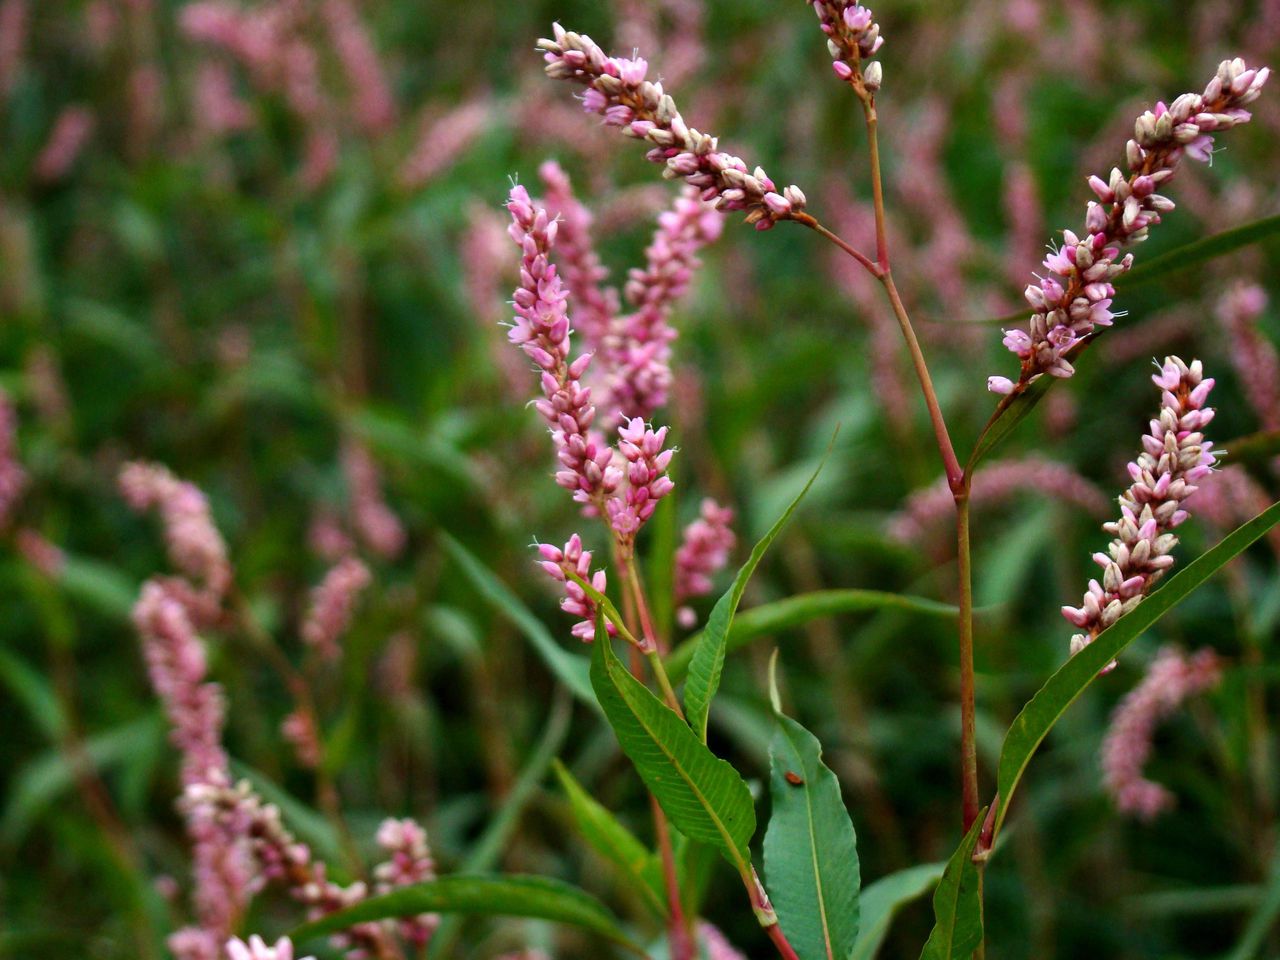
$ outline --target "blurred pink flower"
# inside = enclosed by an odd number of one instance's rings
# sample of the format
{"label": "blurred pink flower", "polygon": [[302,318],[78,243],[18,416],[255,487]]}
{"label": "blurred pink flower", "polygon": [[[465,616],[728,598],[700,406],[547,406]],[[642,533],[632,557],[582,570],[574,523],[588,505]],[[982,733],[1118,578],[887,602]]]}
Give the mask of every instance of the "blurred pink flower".
{"label": "blurred pink flower", "polygon": [[454,164],[478,138],[496,122],[496,106],[485,97],[477,97],[449,110],[442,115],[434,117],[424,116],[420,123],[421,132],[415,144],[401,165],[398,176],[402,187],[409,190],[420,188]]}
{"label": "blurred pink flower", "polygon": [[386,133],[395,123],[395,106],[375,47],[354,5],[348,0],[326,0],[323,10],[333,45],[345,71],[352,93],[352,111],[357,122],[366,133],[376,136]]}
{"label": "blurred pink flower", "polygon": [[732,509],[721,506],[707,497],[701,504],[699,517],[684,528],[681,542],[675,554],[674,588],[677,620],[682,627],[690,630],[696,623],[696,613],[685,602],[691,598],[708,595],[712,589],[712,577],[726,566],[737,539],[732,529],[734,514]]}
{"label": "blurred pink flower", "polygon": [[340,640],[349,627],[354,609],[360,594],[371,582],[371,575],[367,567],[357,559],[348,555],[331,568],[318,586],[312,590],[310,604],[301,632],[303,640],[325,661],[335,661],[341,656]]}
{"label": "blurred pink flower", "polygon": [[1275,346],[1258,328],[1257,321],[1265,314],[1268,297],[1259,285],[1242,283],[1234,286],[1219,300],[1216,315],[1229,337],[1231,359],[1240,377],[1245,395],[1257,415],[1262,429],[1270,431],[1280,430],[1280,357]]}
{"label": "blurred pink flower", "polygon": [[405,548],[407,537],[401,521],[384,500],[380,472],[376,463],[365,445],[357,440],[350,438],[343,443],[341,454],[342,468],[347,484],[352,527],[367,548],[381,559],[392,560],[399,556]]}
{"label": "blurred pink flower", "polygon": [[95,125],[93,114],[86,107],[74,105],[65,108],[58,116],[45,144],[34,163],[33,173],[38,180],[48,183],[60,180],[68,173],[90,138]]}
{"label": "blurred pink flower", "polygon": [[4,530],[11,519],[14,508],[27,484],[27,474],[20,462],[17,444],[17,420],[16,411],[7,393],[0,389],[0,531]]}
{"label": "blurred pink flower", "polygon": [[1174,804],[1175,798],[1166,788],[1145,778],[1142,771],[1151,753],[1155,729],[1159,723],[1173,714],[1183,702],[1199,692],[1215,687],[1222,677],[1217,655],[1206,647],[1188,657],[1174,647],[1166,646],[1160,650],[1141,683],[1125,696],[1113,713],[1110,727],[1102,744],[1101,757],[1105,787],[1119,812],[1147,822]]}

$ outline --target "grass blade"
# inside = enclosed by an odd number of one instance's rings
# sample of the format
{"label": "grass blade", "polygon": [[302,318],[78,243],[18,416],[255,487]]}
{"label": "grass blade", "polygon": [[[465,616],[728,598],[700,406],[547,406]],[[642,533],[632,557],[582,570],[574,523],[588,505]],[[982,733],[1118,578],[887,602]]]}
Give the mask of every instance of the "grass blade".
{"label": "grass blade", "polygon": [[685,710],[689,724],[702,741],[706,741],[709,709],[721,679],[729,635],[736,610],[747,584],[767,550],[786,524],[819,475],[830,453],[830,445],[818,467],[771,528],[753,548],[747,561],[739,570],[731,587],[717,602],[695,646],[689,663],[684,694]]}

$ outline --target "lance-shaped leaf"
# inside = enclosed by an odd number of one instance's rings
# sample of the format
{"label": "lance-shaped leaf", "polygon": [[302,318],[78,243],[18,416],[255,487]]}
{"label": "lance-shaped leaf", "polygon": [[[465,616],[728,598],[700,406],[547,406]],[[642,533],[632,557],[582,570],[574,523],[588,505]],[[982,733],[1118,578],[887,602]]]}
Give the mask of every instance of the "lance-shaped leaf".
{"label": "lance-shaped leaf", "polygon": [[894,917],[901,908],[936,887],[945,867],[944,863],[930,863],[904,869],[879,879],[864,888],[860,896],[860,923],[857,941],[849,960],[873,960],[883,943]]}
{"label": "lance-shaped leaf", "polygon": [[[867,589],[845,588],[807,592],[754,607],[735,615],[726,642],[726,653],[739,649],[757,638],[809,623],[814,620],[841,614],[886,611],[902,611],[928,617],[954,618],[958,612],[955,606],[923,597]],[[665,660],[666,670],[674,683],[686,675],[695,652],[701,644],[703,635],[699,633],[676,648]]]}
{"label": "lance-shaped leaf", "polygon": [[607,809],[588,794],[566,767],[557,760],[553,766],[567,797],[576,823],[584,838],[596,852],[618,868],[651,910],[660,917],[666,917],[668,913],[660,861],[657,855],[651,852]]}
{"label": "lance-shaped leaf", "polygon": [[427,913],[462,914],[535,918],[572,925],[598,934],[644,957],[645,953],[628,938],[611,912],[585,891],[555,879],[535,876],[445,876],[433,881],[402,887],[392,892],[368,898],[350,907],[297,927],[290,935],[299,944],[358,924]]}
{"label": "lance-shaped leaf", "polygon": [[920,955],[920,960],[949,960],[963,958],[967,960],[983,940],[983,924],[979,876],[972,862],[972,855],[987,814],[984,808],[947,864],[933,898],[935,925]]}
{"label": "lance-shaped leaf", "polygon": [[690,661],[684,693],[685,711],[690,725],[705,744],[709,709],[720,682],[726,651],[727,641],[737,607],[748,583],[764,554],[785,525],[820,473],[830,453],[831,446],[808,481],[765,535],[753,548],[747,561],[738,572],[732,585],[713,608]]}
{"label": "lance-shaped leaf", "polygon": [[714,756],[676,713],[658,699],[630,673],[615,654],[605,632],[602,612],[599,618],[590,675],[596,696],[623,749],[676,828],[690,839],[714,845],[742,875],[749,869],[749,842],[755,830],[755,813],[749,789],[737,771],[727,762]]}
{"label": "lance-shaped leaf", "polygon": [[820,742],[799,723],[777,712],[777,727],[770,749],[772,811],[763,844],[765,875],[771,899],[783,930],[801,960],[846,960],[852,953],[858,937],[860,875],[855,833],[834,774],[822,763]]}

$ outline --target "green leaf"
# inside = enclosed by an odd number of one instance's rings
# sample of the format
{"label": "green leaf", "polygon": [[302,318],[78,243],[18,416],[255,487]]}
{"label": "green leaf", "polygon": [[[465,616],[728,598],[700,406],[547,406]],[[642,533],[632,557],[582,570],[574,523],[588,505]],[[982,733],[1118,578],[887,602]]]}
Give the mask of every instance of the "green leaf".
{"label": "green leaf", "polygon": [[1120,279],[1120,284],[1125,288],[1157,279],[1173,272],[1185,270],[1189,265],[1222,256],[1276,235],[1280,232],[1280,214],[1260,219],[1190,242],[1138,263]]}
{"label": "green leaf", "polygon": [[89,558],[66,555],[56,580],[71,598],[82,603],[96,613],[106,616],[119,623],[128,623],[132,609],[140,591],[140,586],[123,575],[115,568]]}
{"label": "green leaf", "polygon": [[[17,844],[41,814],[56,809],[56,798],[77,786],[77,774],[72,759],[62,748],[37,757],[19,770],[13,780],[8,802],[0,826],[0,836],[6,844]],[[83,743],[83,758],[97,773],[123,766],[142,748],[142,742],[163,739],[165,726],[163,719],[157,711],[87,738]]]}
{"label": "green leaf", "polygon": [[729,763],[714,756],[675,712],[657,699],[640,681],[632,677],[613,651],[600,614],[590,677],[600,704],[623,749],[676,828],[688,838],[713,845],[743,874],[749,869],[749,842],[755,830],[755,815],[751,795],[745,782]]}
{"label": "green leaf", "polygon": [[983,919],[978,874],[972,863],[973,852],[987,815],[984,807],[947,864],[933,898],[935,925],[920,955],[921,960],[951,960],[955,958],[967,959],[983,941]]}
{"label": "green leaf", "polygon": [[[874,590],[852,589],[831,589],[800,594],[752,608],[734,616],[725,647],[726,653],[742,648],[755,639],[809,623],[814,620],[841,614],[887,610],[901,610],[931,617],[956,617],[957,607],[926,598]],[[670,677],[674,683],[684,677],[704,635],[700,633],[682,643],[664,661]]]}
{"label": "green leaf", "polygon": [[1280,503],[1276,503],[1237,529],[1165,582],[1133,610],[1100,634],[1093,642],[1071,658],[1053,674],[1013,721],[1002,747],[998,770],[998,805],[995,828],[997,834],[1007,812],[1010,801],[1033,754],[1055,723],[1106,665],[1165,614],[1280,521]]}
{"label": "green leaf", "polygon": [[296,928],[290,935],[295,943],[305,942],[363,923],[427,913],[453,913],[473,915],[523,917],[554,921],[594,932],[643,956],[643,952],[625,935],[614,916],[596,899],[580,889],[551,878],[524,875],[492,876],[445,876],[434,881],[402,887],[392,892],[369,898],[357,904]]}
{"label": "green leaf", "polygon": [[442,531],[441,536],[443,544],[464,574],[484,599],[505,616],[526,636],[552,673],[566,685],[577,697],[594,708],[599,708],[593,693],[586,659],[569,653],[557,644],[547,629],[501,581],[496,575],[460,543]]}
{"label": "green leaf", "polygon": [[922,864],[896,872],[878,880],[863,889],[860,898],[861,921],[857,941],[848,960],[872,960],[882,945],[895,915],[904,906],[935,887],[944,872],[945,863]]}
{"label": "green leaf", "polygon": [[1226,960],[1254,960],[1264,945],[1280,914],[1280,846],[1278,846],[1272,858],[1269,878],[1265,888],[1263,900],[1251,917],[1239,942],[1234,950],[1227,956]]}
{"label": "green leaf", "polygon": [[1224,463],[1245,463],[1264,464],[1280,452],[1280,431],[1262,431],[1233,440],[1225,444],[1220,460]]}
{"label": "green leaf", "polygon": [[772,811],[763,844],[765,876],[782,929],[801,960],[846,960],[857,942],[859,923],[859,865],[854,828],[845,807],[837,777],[822,763],[820,742],[798,722],[779,713],[770,752]]}
{"label": "green leaf", "polygon": [[668,914],[660,860],[652,853],[608,810],[588,794],[566,767],[557,760],[554,764],[554,769],[568,798],[575,821],[584,838],[598,854],[619,868],[650,909],[657,915],[665,918]]}
{"label": "green leaf", "polygon": [[728,638],[736,610],[747,584],[765,553],[792,515],[819,475],[830,453],[829,449],[808,481],[761,540],[757,543],[729,589],[717,602],[693,651],[684,692],[685,711],[690,725],[705,744],[709,709],[720,682],[725,658]]}
{"label": "green leaf", "polygon": [[9,688],[12,699],[8,702],[22,704],[31,720],[44,736],[51,741],[57,741],[65,732],[66,720],[53,688],[43,674],[7,650],[0,648],[0,682]]}
{"label": "green leaf", "polygon": [[[506,848],[530,800],[534,797],[568,732],[572,709],[568,693],[564,687],[557,687],[551,711],[547,717],[542,735],[511,789],[504,795],[500,806],[453,875],[475,875],[491,870]],[[459,917],[443,917],[428,946],[427,957],[432,958],[450,955],[450,949],[460,930]]]}

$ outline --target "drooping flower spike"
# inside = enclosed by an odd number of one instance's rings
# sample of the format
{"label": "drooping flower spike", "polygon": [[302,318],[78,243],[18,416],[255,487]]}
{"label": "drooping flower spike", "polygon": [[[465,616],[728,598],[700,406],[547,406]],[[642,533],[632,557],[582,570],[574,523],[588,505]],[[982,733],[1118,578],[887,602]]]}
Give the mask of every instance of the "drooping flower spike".
{"label": "drooping flower spike", "polygon": [[1071,638],[1071,653],[1075,654],[1127,612],[1133,609],[1175,562],[1171,552],[1179,540],[1172,531],[1189,517],[1182,502],[1198,489],[1195,484],[1211,472],[1217,456],[1201,431],[1214,417],[1213,409],[1204,405],[1215,380],[1204,377],[1200,360],[1187,365],[1177,357],[1168,357],[1152,380],[1162,392],[1161,410],[1142,439],[1143,451],[1128,467],[1133,483],[1120,497],[1121,519],[1103,524],[1103,529],[1115,536],[1106,553],[1095,553],[1093,559],[1104,569],[1101,582],[1092,579],[1080,607],[1063,606],[1063,615],[1082,631]]}
{"label": "drooping flower spike", "polygon": [[1171,715],[1191,696],[1216,686],[1221,678],[1221,665],[1213,650],[1205,648],[1188,657],[1173,646],[1161,649],[1141,683],[1125,696],[1113,713],[1110,726],[1102,745],[1101,756],[1105,788],[1120,813],[1148,821],[1175,804],[1174,795],[1165,787],[1144,777],[1143,769],[1152,751],[1156,726]]}
{"label": "drooping flower spike", "polygon": [[1157,191],[1172,178],[1185,155],[1207,163],[1212,157],[1213,133],[1248,121],[1251,113],[1243,108],[1257,98],[1269,75],[1268,68],[1251,69],[1239,58],[1223,62],[1202,94],[1185,93],[1168,106],[1162,102],[1136,119],[1134,138],[1127,142],[1128,176],[1114,167],[1108,180],[1093,175],[1088,181],[1098,200],[1089,202],[1082,235],[1066,229],[1062,244],[1044,260],[1045,276],[1027,287],[1024,294],[1033,311],[1028,329],[1007,330],[1003,343],[1021,362],[1017,381],[1001,376],[990,377],[987,385],[992,392],[1009,395],[1044,374],[1065,378],[1075,373],[1068,355],[1098,328],[1112,324],[1113,281],[1132,267],[1132,254],[1121,255],[1121,247],[1145,240],[1150,227],[1160,222],[1162,215],[1174,209],[1174,202]]}
{"label": "drooping flower spike", "polygon": [[646,80],[648,65],[644,59],[610,57],[587,35],[565,31],[558,23],[553,25],[554,38],[539,40],[549,77],[580,83],[587,88],[583,101],[586,110],[603,116],[605,124],[620,128],[626,135],[650,143],[647,159],[665,165],[664,176],[683,179],[700,190],[702,199],[714,202],[718,209],[747,211],[747,221],[763,231],[803,210],[806,200],[802,191],[793,185],[779,191],[773,180],[758,166],[751,172],[741,158],[717,150],[717,139],[688,125],[660,82]]}
{"label": "drooping flower spike", "polygon": [[[561,600],[561,608],[567,613],[580,619],[570,632],[584,642],[592,642],[595,638],[598,606],[586,593],[580,585],[567,575],[571,573],[590,583],[597,592],[603,594],[607,587],[607,575],[605,570],[591,571],[592,552],[583,550],[582,542],[578,534],[573,534],[562,550],[550,544],[539,544],[537,548],[541,558],[539,564],[547,574],[557,581],[564,584],[565,597]],[[611,622],[607,625],[610,636],[616,635],[616,629]]]}

